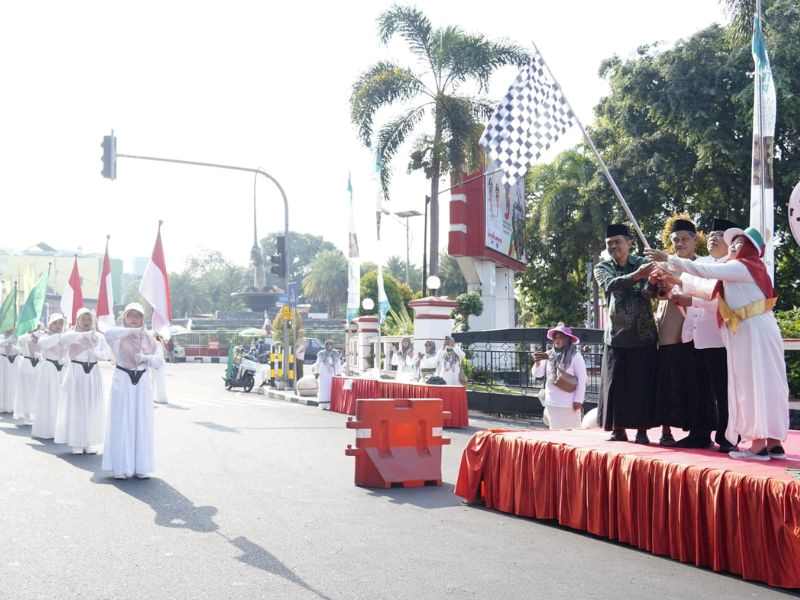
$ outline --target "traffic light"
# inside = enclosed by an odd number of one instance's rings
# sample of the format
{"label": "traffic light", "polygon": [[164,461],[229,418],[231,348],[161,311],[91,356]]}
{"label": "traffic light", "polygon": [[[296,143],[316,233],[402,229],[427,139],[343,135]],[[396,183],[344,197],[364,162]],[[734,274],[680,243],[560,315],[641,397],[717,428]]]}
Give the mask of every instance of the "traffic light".
{"label": "traffic light", "polygon": [[101,146],[103,152],[102,159],[103,165],[101,173],[103,177],[114,180],[116,177],[116,160],[117,156],[116,145],[116,138],[112,131],[111,135],[104,136]]}
{"label": "traffic light", "polygon": [[278,276],[279,278],[284,279],[287,273],[286,256],[286,240],[285,236],[276,236],[276,253],[270,257],[272,265],[271,268],[271,273]]}

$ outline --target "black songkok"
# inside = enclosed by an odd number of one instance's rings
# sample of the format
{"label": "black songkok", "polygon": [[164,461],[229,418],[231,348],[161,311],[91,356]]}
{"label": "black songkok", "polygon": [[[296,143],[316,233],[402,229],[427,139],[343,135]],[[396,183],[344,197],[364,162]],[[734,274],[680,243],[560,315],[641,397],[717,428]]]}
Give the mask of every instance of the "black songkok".
{"label": "black songkok", "polygon": [[671,230],[671,234],[680,231],[687,231],[692,233],[696,233],[696,228],[695,224],[688,220],[684,219],[677,219],[672,223]]}
{"label": "black songkok", "polygon": [[724,219],[718,218],[714,218],[712,224],[711,231],[719,231],[723,232],[731,228],[740,228],[739,226],[731,221]]}
{"label": "black songkok", "polygon": [[627,225],[623,224],[611,224],[607,226],[606,235],[606,239],[617,236],[624,236],[628,238],[632,237],[631,233]]}

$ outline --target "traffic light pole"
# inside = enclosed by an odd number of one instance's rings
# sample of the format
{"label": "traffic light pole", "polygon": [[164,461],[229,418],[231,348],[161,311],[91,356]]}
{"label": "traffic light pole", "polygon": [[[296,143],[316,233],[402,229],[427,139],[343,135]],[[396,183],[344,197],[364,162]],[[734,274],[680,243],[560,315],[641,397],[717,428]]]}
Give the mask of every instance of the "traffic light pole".
{"label": "traffic light pole", "polygon": [[[284,206],[284,220],[285,254],[286,271],[283,278],[284,289],[288,295],[289,267],[290,263],[289,240],[289,210],[287,197],[283,188],[275,178],[261,169],[231,165],[158,157],[115,153],[115,158],[125,158],[186,165],[229,170],[251,173],[263,176],[274,184],[280,192]],[[284,389],[288,389],[288,343],[283,343],[283,364],[282,377],[284,384]],[[283,331],[284,342],[288,341],[286,320],[284,320]]]}

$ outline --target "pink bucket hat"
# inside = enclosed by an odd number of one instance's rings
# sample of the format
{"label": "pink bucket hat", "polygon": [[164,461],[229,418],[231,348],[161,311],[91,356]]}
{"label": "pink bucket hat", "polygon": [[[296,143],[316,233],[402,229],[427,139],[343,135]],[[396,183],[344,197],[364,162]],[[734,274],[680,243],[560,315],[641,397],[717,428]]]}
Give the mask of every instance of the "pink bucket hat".
{"label": "pink bucket hat", "polygon": [[578,337],[574,335],[571,328],[566,326],[564,323],[558,323],[556,326],[548,330],[547,335],[547,339],[552,340],[556,332],[561,333],[566,336],[572,339],[573,343],[579,343],[580,341]]}

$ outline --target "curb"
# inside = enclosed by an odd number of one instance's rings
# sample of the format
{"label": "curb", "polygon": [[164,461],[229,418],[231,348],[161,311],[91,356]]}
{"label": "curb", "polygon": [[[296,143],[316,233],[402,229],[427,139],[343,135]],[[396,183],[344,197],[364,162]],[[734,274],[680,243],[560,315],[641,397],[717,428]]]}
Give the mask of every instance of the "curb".
{"label": "curb", "polygon": [[315,397],[306,397],[300,396],[293,392],[284,392],[276,390],[266,389],[263,387],[258,388],[258,393],[263,395],[270,399],[290,402],[315,407],[319,405]]}

